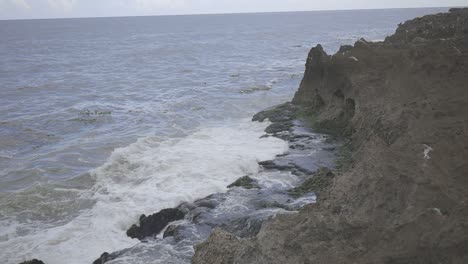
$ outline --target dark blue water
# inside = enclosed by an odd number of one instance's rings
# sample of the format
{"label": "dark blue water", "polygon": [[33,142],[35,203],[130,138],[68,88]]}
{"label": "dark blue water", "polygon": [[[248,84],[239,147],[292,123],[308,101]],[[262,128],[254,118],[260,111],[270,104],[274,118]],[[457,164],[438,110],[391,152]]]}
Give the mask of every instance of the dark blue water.
{"label": "dark blue water", "polygon": [[0,21],[0,260],[11,264],[34,256],[50,263],[63,263],[63,256],[67,256],[67,263],[88,263],[104,251],[113,251],[138,243],[126,237],[124,231],[143,213],[150,213],[183,201],[191,201],[214,192],[225,191],[225,186],[241,176],[258,172],[257,161],[271,158],[287,150],[287,145],[280,140],[259,138],[265,125],[249,122],[251,115],[264,108],[290,99],[297,88],[301,78],[307,53],[312,46],[320,43],[332,54],[343,44],[351,44],[361,37],[371,40],[381,40],[396,29],[397,23],[425,14],[445,11],[445,9],[407,9],[399,10],[338,11],[285,13],[81,19]]}

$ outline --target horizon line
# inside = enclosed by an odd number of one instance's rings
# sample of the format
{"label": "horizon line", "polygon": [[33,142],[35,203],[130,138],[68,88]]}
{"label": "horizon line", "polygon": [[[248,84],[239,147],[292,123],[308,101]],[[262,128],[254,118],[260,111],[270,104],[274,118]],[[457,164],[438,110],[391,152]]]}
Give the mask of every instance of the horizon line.
{"label": "horizon line", "polygon": [[176,14],[135,15],[101,16],[92,16],[62,17],[38,18],[22,18],[0,19],[0,21],[14,21],[37,20],[50,20],[73,19],[83,19],[120,18],[148,17],[162,17],[185,16],[192,16],[215,15],[228,15],[251,14],[264,14],[287,13],[314,12],[328,12],[333,11],[337,12],[342,11],[360,11],[383,10],[408,9],[433,9],[448,8],[446,9],[455,8],[462,8],[465,6],[427,6],[425,7],[395,7],[373,8],[366,8],[332,9],[303,10],[279,11],[261,11],[243,12],[209,13],[198,13]]}

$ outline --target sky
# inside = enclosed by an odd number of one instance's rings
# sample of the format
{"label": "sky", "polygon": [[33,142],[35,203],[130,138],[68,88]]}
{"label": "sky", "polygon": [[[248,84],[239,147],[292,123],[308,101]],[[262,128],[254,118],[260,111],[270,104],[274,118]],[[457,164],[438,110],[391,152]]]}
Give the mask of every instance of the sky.
{"label": "sky", "polygon": [[162,15],[187,14],[234,13],[245,12],[267,12],[290,11],[332,10],[353,9],[396,8],[419,7],[435,7],[468,6],[468,0],[0,0],[0,19],[58,18],[71,17],[98,17],[121,16]]}

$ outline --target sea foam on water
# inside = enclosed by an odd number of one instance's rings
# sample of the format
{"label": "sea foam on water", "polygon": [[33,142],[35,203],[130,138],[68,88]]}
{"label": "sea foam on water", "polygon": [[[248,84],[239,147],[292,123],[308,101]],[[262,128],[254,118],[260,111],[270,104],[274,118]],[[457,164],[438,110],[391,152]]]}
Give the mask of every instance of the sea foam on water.
{"label": "sea foam on water", "polygon": [[97,183],[83,196],[91,195],[95,202],[94,206],[63,226],[59,226],[37,231],[31,235],[14,237],[9,241],[0,242],[1,251],[10,253],[6,256],[7,263],[14,263],[27,258],[39,258],[50,264],[67,262],[71,264],[90,263],[104,251],[114,251],[135,245],[139,241],[128,238],[124,232],[143,214],[150,214],[164,208],[176,206],[182,202],[195,200],[213,193],[227,190],[226,186],[244,175],[257,173],[259,169],[258,162],[273,159],[276,155],[284,153],[288,148],[287,143],[274,137],[261,138],[268,123],[258,123],[246,119],[236,122],[227,123],[217,126],[205,127],[184,138],[161,141],[156,137],[143,138],[125,148],[116,149],[106,163],[91,173]]}

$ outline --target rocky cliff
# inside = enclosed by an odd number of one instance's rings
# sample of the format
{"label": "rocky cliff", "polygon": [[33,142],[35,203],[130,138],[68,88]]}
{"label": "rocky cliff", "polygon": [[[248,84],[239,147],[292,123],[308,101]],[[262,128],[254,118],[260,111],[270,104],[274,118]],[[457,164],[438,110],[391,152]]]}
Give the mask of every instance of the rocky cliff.
{"label": "rocky cliff", "polygon": [[320,45],[312,49],[308,56],[304,78],[293,100],[293,104],[304,107],[302,117],[311,121],[313,127],[348,138],[347,151],[329,189],[318,194],[318,203],[307,206],[297,214],[281,215],[263,225],[258,235],[250,239],[241,239],[220,229],[216,230],[207,241],[197,246],[193,263],[420,263],[468,263],[468,9],[453,9],[448,13],[432,15],[412,20],[400,25],[395,33],[384,41],[374,43],[360,40],[353,46],[344,46],[333,56],[326,54]]}

